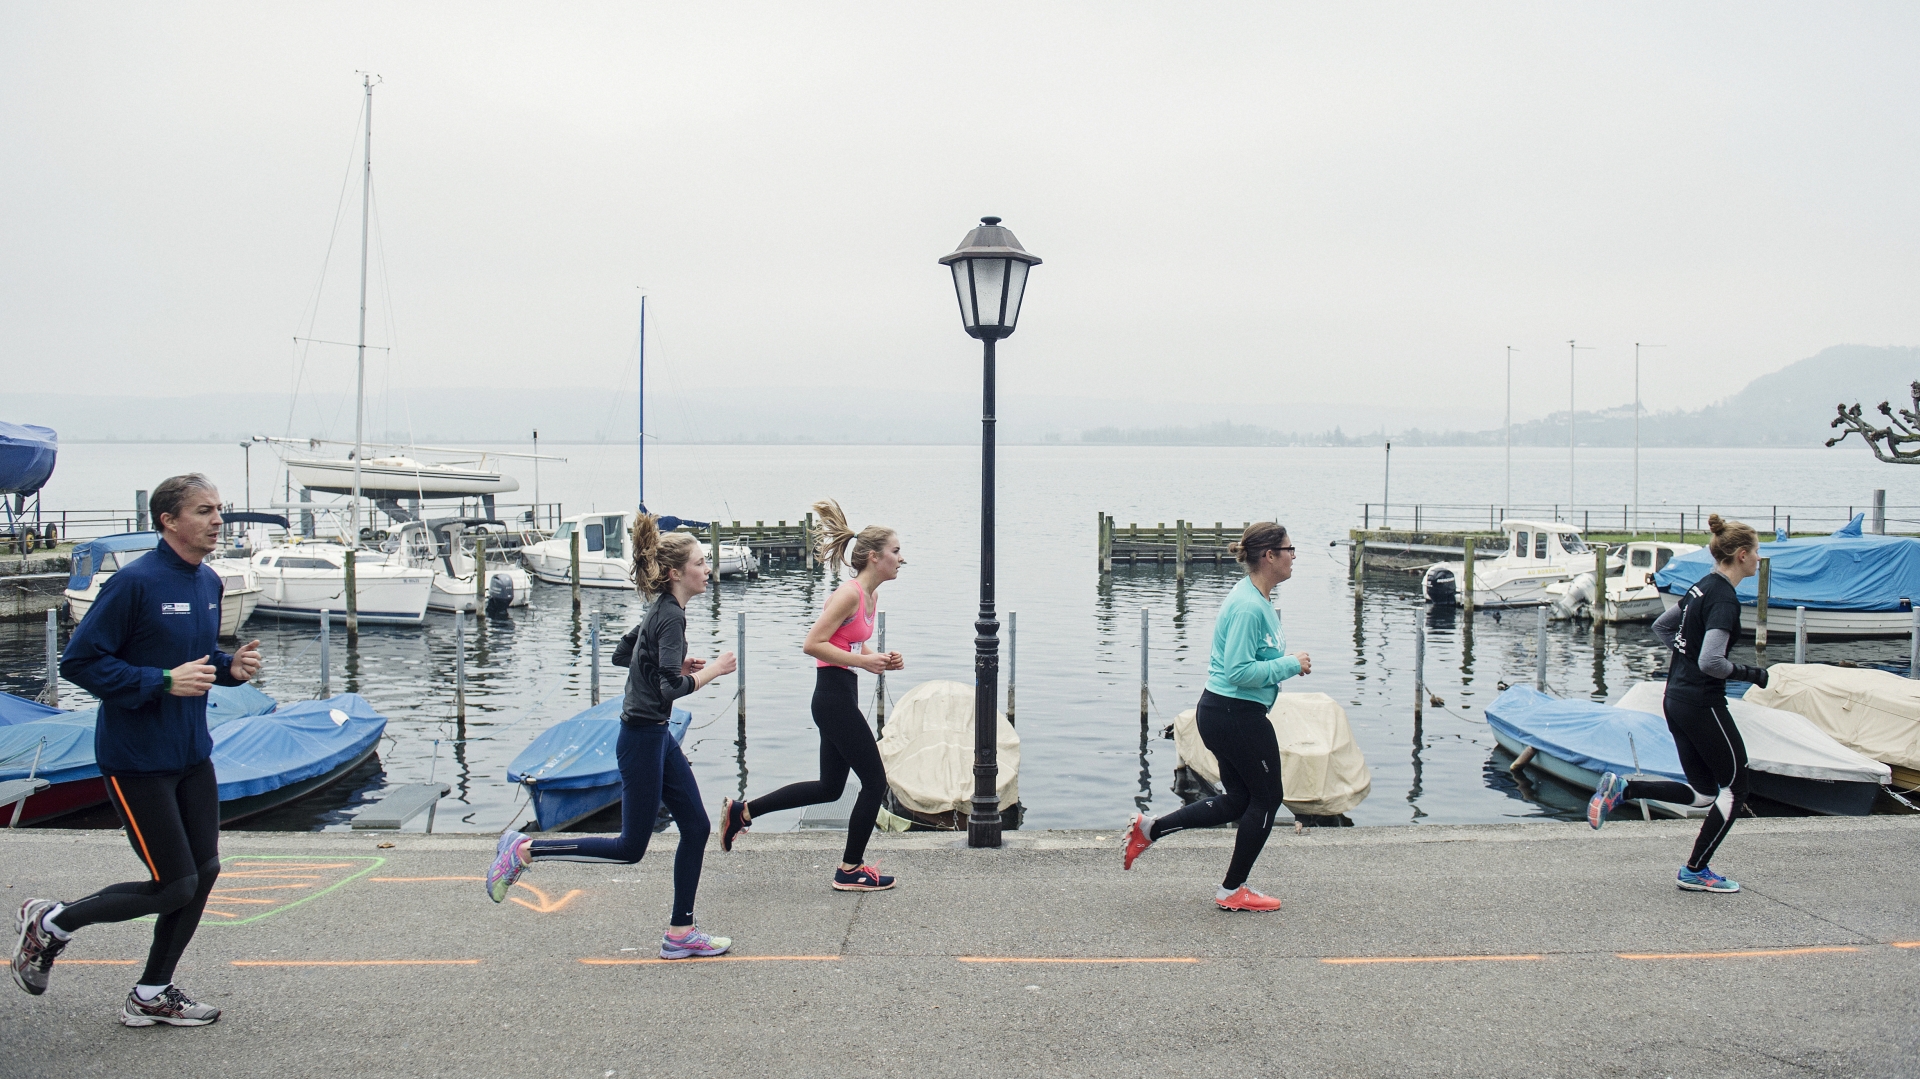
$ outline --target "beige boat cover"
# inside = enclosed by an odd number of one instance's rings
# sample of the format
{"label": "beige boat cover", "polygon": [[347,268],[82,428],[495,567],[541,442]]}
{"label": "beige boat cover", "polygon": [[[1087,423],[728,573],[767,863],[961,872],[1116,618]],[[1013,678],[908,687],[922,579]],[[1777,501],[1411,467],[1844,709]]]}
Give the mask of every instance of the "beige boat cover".
{"label": "beige boat cover", "polygon": [[[935,680],[917,685],[889,709],[879,747],[890,788],[903,805],[921,813],[938,814],[970,809],[973,790],[974,724],[974,686],[956,681]],[[1002,809],[1017,803],[1020,744],[1018,734],[1002,713],[997,716],[998,793]]]}
{"label": "beige boat cover", "polygon": [[1744,699],[1753,703],[1801,714],[1842,744],[1882,763],[1920,771],[1920,682],[1872,668],[1844,668],[1820,664],[1776,664],[1768,668],[1769,686],[1750,688]]}
{"label": "beige boat cover", "polygon": [[[1749,699],[1729,698],[1726,703],[1747,751],[1750,767],[1755,771],[1832,782],[1865,782],[1884,786],[1891,781],[1891,768],[1841,744],[1804,716],[1793,712],[1759,704]],[[1614,706],[1664,716],[1664,682],[1646,680],[1633,686]]]}
{"label": "beige boat cover", "polygon": [[[1280,693],[1269,713],[1281,752],[1283,795],[1287,808],[1299,815],[1331,815],[1344,814],[1361,803],[1370,793],[1371,779],[1364,757],[1353,738],[1343,707],[1323,693]],[[1174,726],[1176,751],[1179,761],[1216,786],[1220,781],[1217,759],[1205,746],[1197,729],[1196,710],[1190,709],[1178,714]]]}

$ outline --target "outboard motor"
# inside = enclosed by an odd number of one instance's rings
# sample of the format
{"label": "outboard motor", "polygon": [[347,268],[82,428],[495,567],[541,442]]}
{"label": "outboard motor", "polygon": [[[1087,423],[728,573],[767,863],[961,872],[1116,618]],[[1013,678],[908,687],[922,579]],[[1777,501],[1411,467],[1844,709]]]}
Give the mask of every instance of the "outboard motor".
{"label": "outboard motor", "polygon": [[1435,564],[1429,568],[1423,578],[1422,587],[1423,596],[1428,603],[1438,606],[1453,606],[1457,601],[1457,585],[1455,575],[1448,566]]}
{"label": "outboard motor", "polygon": [[1549,615],[1552,620],[1558,621],[1590,616],[1597,601],[1594,572],[1589,571],[1573,578],[1566,585],[1564,590],[1550,606]]}
{"label": "outboard motor", "polygon": [[503,573],[495,573],[490,579],[487,592],[486,611],[489,616],[501,616],[506,614],[514,599],[514,586],[510,575]]}

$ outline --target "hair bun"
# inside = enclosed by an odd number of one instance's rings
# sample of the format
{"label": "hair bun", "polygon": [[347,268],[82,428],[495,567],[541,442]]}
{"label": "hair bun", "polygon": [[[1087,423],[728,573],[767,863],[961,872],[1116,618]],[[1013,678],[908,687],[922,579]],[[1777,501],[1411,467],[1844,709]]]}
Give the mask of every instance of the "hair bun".
{"label": "hair bun", "polygon": [[1719,514],[1714,513],[1709,515],[1707,524],[1710,531],[1717,536],[1725,532],[1727,524]]}

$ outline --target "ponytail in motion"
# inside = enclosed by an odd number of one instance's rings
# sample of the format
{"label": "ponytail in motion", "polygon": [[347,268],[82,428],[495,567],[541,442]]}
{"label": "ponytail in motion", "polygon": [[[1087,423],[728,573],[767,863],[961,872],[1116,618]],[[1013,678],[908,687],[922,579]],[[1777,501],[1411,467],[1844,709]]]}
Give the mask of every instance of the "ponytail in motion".
{"label": "ponytail in motion", "polygon": [[1268,551],[1277,550],[1287,545],[1288,533],[1284,527],[1274,522],[1264,521],[1248,525],[1239,540],[1229,545],[1229,552],[1241,563],[1250,567],[1259,562]]}
{"label": "ponytail in motion", "polygon": [[1716,561],[1723,564],[1732,562],[1741,550],[1757,547],[1759,542],[1756,532],[1750,525],[1739,521],[1727,522],[1716,513],[1709,516],[1708,527],[1713,537],[1709,548]]}
{"label": "ponytail in motion", "polygon": [[832,500],[821,500],[811,507],[820,516],[822,533],[818,549],[818,556],[837,570],[844,564],[850,564],[856,572],[864,570],[871,556],[880,551],[895,534],[893,530],[877,526],[869,526],[856,534],[850,528],[838,503]]}
{"label": "ponytail in motion", "polygon": [[677,532],[663,536],[658,529],[658,517],[641,513],[636,519],[631,534],[633,553],[631,577],[638,591],[643,595],[651,597],[667,590],[672,570],[685,568],[690,558],[698,550],[698,543],[690,534]]}

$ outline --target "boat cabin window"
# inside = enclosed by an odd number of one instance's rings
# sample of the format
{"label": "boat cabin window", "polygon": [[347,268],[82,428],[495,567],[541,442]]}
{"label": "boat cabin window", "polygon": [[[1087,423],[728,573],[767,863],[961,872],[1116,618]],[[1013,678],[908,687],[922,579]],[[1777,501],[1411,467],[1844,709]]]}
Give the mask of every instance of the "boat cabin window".
{"label": "boat cabin window", "polygon": [[1526,558],[1529,544],[1529,533],[1524,531],[1515,533],[1514,554],[1515,558]]}
{"label": "boat cabin window", "polygon": [[584,537],[584,550],[591,552],[598,552],[603,550],[605,546],[605,530],[603,525],[598,522],[585,524],[583,529]]}
{"label": "boat cabin window", "polygon": [[560,524],[553,536],[554,540],[566,541],[574,531],[575,526],[574,522],[568,521]]}
{"label": "boat cabin window", "polygon": [[271,556],[262,555],[257,560],[257,564],[263,566],[269,566],[272,562]]}
{"label": "boat cabin window", "polygon": [[1578,533],[1558,533],[1559,544],[1567,554],[1577,554],[1588,553],[1590,549],[1585,543],[1582,537]]}
{"label": "boat cabin window", "polygon": [[1660,547],[1657,552],[1657,560],[1655,564],[1656,571],[1664,568],[1673,557],[1674,553],[1671,548]]}
{"label": "boat cabin window", "polygon": [[1547,545],[1548,537],[1547,533],[1542,532],[1535,534],[1534,551],[1533,557],[1543,559],[1548,557]]}
{"label": "boat cabin window", "polygon": [[1635,568],[1647,568],[1652,566],[1653,553],[1645,549],[1638,549],[1631,552],[1631,565]]}
{"label": "boat cabin window", "polygon": [[607,517],[605,521],[605,552],[608,557],[616,560],[623,558],[623,533],[620,527],[620,517]]}
{"label": "boat cabin window", "polygon": [[124,569],[135,561],[149,552],[145,550],[109,552],[101,559],[101,568],[110,571]]}
{"label": "boat cabin window", "polygon": [[322,570],[338,568],[332,563],[325,559],[308,557],[283,557],[278,560],[278,568],[307,569],[318,569]]}

